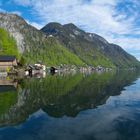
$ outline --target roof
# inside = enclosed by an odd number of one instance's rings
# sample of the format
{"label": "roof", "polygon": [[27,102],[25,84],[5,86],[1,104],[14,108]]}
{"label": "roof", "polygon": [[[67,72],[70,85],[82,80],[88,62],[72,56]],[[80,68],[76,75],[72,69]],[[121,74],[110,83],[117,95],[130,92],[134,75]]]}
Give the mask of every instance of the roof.
{"label": "roof", "polygon": [[17,58],[14,56],[1,56],[0,54],[0,62],[8,62],[6,61],[10,62],[9,61],[11,62],[15,60]]}

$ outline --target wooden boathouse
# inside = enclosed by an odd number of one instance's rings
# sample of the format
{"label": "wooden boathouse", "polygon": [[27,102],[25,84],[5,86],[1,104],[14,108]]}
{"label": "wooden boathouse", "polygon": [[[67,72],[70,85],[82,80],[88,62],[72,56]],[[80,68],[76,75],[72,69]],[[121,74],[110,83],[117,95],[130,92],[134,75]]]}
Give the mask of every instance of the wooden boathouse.
{"label": "wooden boathouse", "polygon": [[9,67],[17,66],[17,61],[15,56],[8,56],[2,55],[4,56],[0,55],[0,68],[4,68]]}

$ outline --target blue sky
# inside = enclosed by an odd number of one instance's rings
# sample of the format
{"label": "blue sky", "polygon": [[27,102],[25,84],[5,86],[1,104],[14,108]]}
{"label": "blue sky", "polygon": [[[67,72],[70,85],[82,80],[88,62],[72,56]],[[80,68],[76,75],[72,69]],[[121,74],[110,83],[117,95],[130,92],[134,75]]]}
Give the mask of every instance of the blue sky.
{"label": "blue sky", "polygon": [[63,24],[69,23],[73,23],[86,31],[96,33],[106,38],[109,42],[117,44],[123,47],[125,50],[134,55],[140,60],[140,0],[0,0],[0,12],[6,12],[15,13],[21,16],[30,24],[34,26],[39,29],[45,25],[50,22],[59,22]]}

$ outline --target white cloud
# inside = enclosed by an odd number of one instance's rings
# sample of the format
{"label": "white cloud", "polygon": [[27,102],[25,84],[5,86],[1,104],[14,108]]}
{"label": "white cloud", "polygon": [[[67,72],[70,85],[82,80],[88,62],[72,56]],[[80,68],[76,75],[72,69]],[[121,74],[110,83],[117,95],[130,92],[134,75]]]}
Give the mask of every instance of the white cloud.
{"label": "white cloud", "polygon": [[34,0],[14,0],[16,3],[25,6],[32,6],[33,10],[33,13],[38,17],[45,23],[55,21],[60,22],[64,24],[66,23],[73,22],[78,25],[88,27],[89,31],[93,31],[101,34],[110,32],[116,34],[125,34],[132,33],[133,29],[133,23],[136,19],[136,15],[132,15],[134,16],[126,19],[127,13],[120,13],[116,11],[115,6],[121,1],[119,0],[107,0],[109,1],[103,0],[92,0],[88,3],[89,2],[84,2],[84,4],[82,0],[51,0],[53,1],[47,0],[42,0],[38,1]]}
{"label": "white cloud", "polygon": [[136,50],[140,49],[140,44],[139,46],[140,42],[140,39],[138,38],[131,38],[123,37],[119,37],[117,38],[113,38],[115,39],[111,38],[110,42],[117,42],[115,43],[121,46],[124,46],[124,49],[133,49],[131,48],[136,49],[138,49]]}
{"label": "white cloud", "polygon": [[108,37],[108,39],[110,42],[114,42],[119,45],[124,47],[122,48],[124,49],[128,52],[133,55],[139,60],[140,60],[140,39],[138,38],[129,38],[125,37],[121,36],[123,37],[112,38]]}
{"label": "white cloud", "polygon": [[9,13],[11,13],[16,14],[20,16],[23,14],[19,11],[13,11]]}
{"label": "white cloud", "polygon": [[10,12],[0,8],[0,12],[5,13],[9,13],[16,14],[20,16],[23,14],[19,11],[12,11]]}
{"label": "white cloud", "polygon": [[64,24],[66,23],[73,22],[78,25],[88,27],[89,31],[93,31],[102,34],[106,32],[108,33],[110,32],[116,34],[128,34],[133,32],[133,24],[136,18],[136,15],[132,15],[134,16],[126,19],[127,14],[121,13],[117,13],[119,12],[115,10],[115,7],[119,1],[117,0],[111,0],[107,1],[103,0],[97,1],[99,0],[93,0],[88,4],[89,3],[84,3],[83,4],[81,0],[54,0],[50,2],[49,0],[42,0],[35,2],[32,0],[30,3],[34,9],[33,13],[38,15],[41,19],[44,22],[48,22],[55,21],[60,22]]}
{"label": "white cloud", "polygon": [[39,30],[44,26],[35,22],[31,22],[27,20],[26,21],[26,22],[34,27],[35,27]]}
{"label": "white cloud", "polygon": [[[127,50],[128,48],[132,48],[139,49],[139,45],[137,44],[140,44],[139,38],[132,38],[124,36],[125,35],[129,34],[130,35],[140,35],[140,27],[136,27],[135,25],[138,18],[139,14],[138,12],[134,10],[135,7],[140,8],[140,3],[136,0],[127,0],[133,4],[128,6],[128,10],[129,11],[126,11],[117,10],[116,7],[120,2],[125,2],[122,0],[92,0],[88,1],[82,0],[38,0],[40,1],[32,0],[14,0],[15,3],[24,6],[30,6],[32,9],[32,13],[35,17],[43,23],[40,24],[44,25],[50,22],[59,22],[63,24],[69,23],[73,23],[85,29],[90,32],[94,32],[106,38],[110,41],[114,43],[117,43]],[[31,24],[35,26],[40,29],[41,25],[33,22]],[[130,11],[133,15],[134,16],[128,15],[130,14],[126,12]]]}
{"label": "white cloud", "polygon": [[0,8],[0,12],[7,12],[5,10]]}

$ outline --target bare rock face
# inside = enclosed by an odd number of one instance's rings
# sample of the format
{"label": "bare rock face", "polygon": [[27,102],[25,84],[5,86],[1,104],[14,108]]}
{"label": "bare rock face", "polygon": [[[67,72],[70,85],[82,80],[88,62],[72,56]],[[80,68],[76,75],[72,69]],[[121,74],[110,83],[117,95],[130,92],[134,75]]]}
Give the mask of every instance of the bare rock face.
{"label": "bare rock face", "polygon": [[[16,40],[19,52],[22,53],[26,50],[30,50],[30,46],[31,48],[34,43],[35,47],[36,47],[40,46],[37,44],[41,44],[39,42],[45,39],[45,35],[44,35],[38,30],[31,26],[32,25],[27,24],[25,20],[18,16],[14,14],[10,14],[0,13],[0,28],[3,28],[10,33],[11,36]],[[36,46],[37,45],[39,46]]]}
{"label": "bare rock face", "polygon": [[24,41],[24,37],[20,32],[16,26],[20,26],[18,25],[20,21],[21,22],[17,17],[16,15],[6,14],[0,14],[0,27],[3,28],[10,33],[10,35],[14,37],[17,43],[18,49],[21,53],[24,51],[24,46],[25,42]]}

